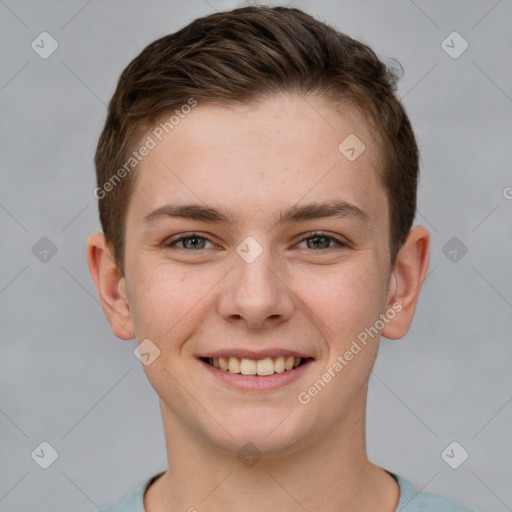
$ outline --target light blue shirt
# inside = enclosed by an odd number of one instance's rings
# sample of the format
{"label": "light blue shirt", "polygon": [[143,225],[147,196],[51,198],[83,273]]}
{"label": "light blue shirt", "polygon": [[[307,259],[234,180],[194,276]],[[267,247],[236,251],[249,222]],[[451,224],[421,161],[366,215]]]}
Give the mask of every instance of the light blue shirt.
{"label": "light blue shirt", "polygon": [[[400,496],[398,505],[395,512],[473,512],[449,499],[436,494],[417,491],[412,484],[402,477],[396,474],[386,470],[386,471],[397,480],[400,491]],[[143,503],[144,492],[154,480],[163,473],[159,473],[137,489],[131,494],[121,501],[107,508],[102,512],[146,512]]]}

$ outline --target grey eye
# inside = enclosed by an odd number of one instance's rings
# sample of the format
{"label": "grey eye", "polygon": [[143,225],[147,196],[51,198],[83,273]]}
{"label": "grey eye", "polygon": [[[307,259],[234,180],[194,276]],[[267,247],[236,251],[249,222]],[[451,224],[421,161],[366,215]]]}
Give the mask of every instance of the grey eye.
{"label": "grey eye", "polygon": [[186,237],[181,240],[182,244],[184,248],[193,250],[202,249],[204,248],[207,241],[205,238],[194,236],[190,237]]}
{"label": "grey eye", "polygon": [[330,242],[333,240],[329,237],[323,236],[315,236],[307,239],[307,247],[311,249],[314,248],[324,249],[329,248],[330,244]]}

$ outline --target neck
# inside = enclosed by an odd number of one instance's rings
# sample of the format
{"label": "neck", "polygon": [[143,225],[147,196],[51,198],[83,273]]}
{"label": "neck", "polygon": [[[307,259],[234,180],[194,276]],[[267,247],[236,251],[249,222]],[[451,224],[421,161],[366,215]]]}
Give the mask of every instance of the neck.
{"label": "neck", "polygon": [[244,510],[244,512],[320,510],[327,512],[355,512],[377,510],[384,512],[393,512],[397,506],[399,495],[397,483],[388,473],[368,461],[365,444],[366,387],[335,428],[318,436],[316,440],[299,442],[284,452],[261,453],[262,457],[254,464],[244,464],[233,451],[221,449],[183,426],[169,410],[162,406],[162,410],[168,453],[169,469],[147,490],[144,500],[146,512],[180,511],[225,512]]}

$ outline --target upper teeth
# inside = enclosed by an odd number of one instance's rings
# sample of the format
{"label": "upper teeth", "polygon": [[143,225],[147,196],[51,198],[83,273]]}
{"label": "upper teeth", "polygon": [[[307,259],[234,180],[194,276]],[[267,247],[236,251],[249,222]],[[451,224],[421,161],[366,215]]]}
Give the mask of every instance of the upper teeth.
{"label": "upper teeth", "polygon": [[267,376],[276,373],[281,373],[286,370],[291,370],[300,364],[302,358],[290,356],[288,357],[279,356],[273,358],[269,357],[258,360],[234,357],[228,357],[210,358],[209,361],[214,367],[232,373],[247,375],[252,375]]}

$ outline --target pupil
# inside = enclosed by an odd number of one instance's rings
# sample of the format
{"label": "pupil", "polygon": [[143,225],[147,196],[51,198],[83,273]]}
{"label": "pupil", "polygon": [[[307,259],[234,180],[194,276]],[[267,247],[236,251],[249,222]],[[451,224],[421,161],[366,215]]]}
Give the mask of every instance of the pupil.
{"label": "pupil", "polygon": [[185,240],[186,243],[188,241],[191,245],[191,247],[195,249],[200,248],[203,246],[201,244],[205,241],[197,237],[192,237]]}
{"label": "pupil", "polygon": [[328,248],[329,244],[329,239],[326,237],[314,237],[311,239],[313,244],[309,245],[309,248],[315,247],[318,248]]}

